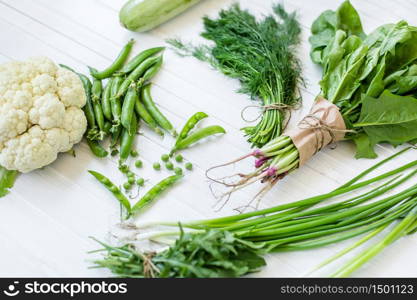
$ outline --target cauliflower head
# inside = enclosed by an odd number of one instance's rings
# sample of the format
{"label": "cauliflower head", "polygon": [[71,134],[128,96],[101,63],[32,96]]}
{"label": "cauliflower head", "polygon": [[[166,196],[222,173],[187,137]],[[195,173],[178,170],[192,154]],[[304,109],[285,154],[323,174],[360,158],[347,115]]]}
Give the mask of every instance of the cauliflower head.
{"label": "cauliflower head", "polygon": [[23,61],[13,61],[0,65],[0,165],[10,170],[16,170],[25,173],[52,163],[57,157],[58,153],[70,150],[74,144],[80,142],[87,127],[87,120],[81,108],[86,104],[86,97],[82,83],[78,76],[69,70],[60,67],[46,57],[38,57]]}

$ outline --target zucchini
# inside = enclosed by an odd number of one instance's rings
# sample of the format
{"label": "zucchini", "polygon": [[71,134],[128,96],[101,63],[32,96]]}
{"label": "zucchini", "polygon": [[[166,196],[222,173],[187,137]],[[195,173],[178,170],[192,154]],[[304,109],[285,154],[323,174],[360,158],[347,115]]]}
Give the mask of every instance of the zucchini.
{"label": "zucchini", "polygon": [[130,0],[121,8],[119,15],[120,23],[129,30],[133,31],[142,32],[150,30],[156,27],[181,13],[202,0]]}

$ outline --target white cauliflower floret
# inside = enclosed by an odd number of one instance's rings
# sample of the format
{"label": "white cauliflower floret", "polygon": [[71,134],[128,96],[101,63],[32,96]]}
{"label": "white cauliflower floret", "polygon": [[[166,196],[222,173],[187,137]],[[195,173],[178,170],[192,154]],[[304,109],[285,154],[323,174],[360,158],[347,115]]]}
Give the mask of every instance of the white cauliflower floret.
{"label": "white cauliflower floret", "polygon": [[82,83],[76,74],[58,66],[48,58],[33,58],[23,62],[15,61],[0,65],[0,165],[10,170],[17,170],[21,172],[28,172],[47,165],[55,160],[59,152],[64,152],[70,150],[74,144],[80,142],[87,126],[86,118],[81,108],[85,105],[86,99]]}

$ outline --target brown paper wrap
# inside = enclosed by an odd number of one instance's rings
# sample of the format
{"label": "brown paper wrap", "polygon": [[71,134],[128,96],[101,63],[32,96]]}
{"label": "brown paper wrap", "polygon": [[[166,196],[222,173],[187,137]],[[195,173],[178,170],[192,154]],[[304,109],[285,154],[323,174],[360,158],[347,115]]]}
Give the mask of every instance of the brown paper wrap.
{"label": "brown paper wrap", "polygon": [[292,140],[299,152],[299,164],[300,166],[307,162],[314,154],[329,144],[343,139],[346,132],[347,132],[345,123],[341,114],[337,106],[328,101],[322,97],[318,97],[315,101],[308,115],[299,122],[296,128],[288,130],[284,135],[289,136]]}

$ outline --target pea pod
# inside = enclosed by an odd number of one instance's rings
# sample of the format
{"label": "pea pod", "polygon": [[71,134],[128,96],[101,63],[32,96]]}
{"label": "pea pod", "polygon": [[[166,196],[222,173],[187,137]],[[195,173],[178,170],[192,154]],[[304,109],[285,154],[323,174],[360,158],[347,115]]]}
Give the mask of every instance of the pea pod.
{"label": "pea pod", "polygon": [[164,179],[152,187],[136,204],[132,207],[131,212],[132,215],[138,212],[144,207],[148,205],[153,201],[159,196],[160,196],[163,191],[172,186],[179,180],[184,176],[180,175],[174,175]]}
{"label": "pea pod", "polygon": [[87,138],[87,143],[90,149],[94,155],[100,158],[106,157],[108,154],[108,153],[98,142],[98,141]]}
{"label": "pea pod", "polygon": [[191,130],[195,127],[197,123],[205,118],[209,117],[208,116],[206,113],[202,112],[198,112],[196,113],[188,119],[181,131],[176,141],[176,145],[183,139],[185,139],[188,135]]}
{"label": "pea pod", "polygon": [[143,75],[142,78],[142,82],[145,82],[151,80],[158,72],[160,70],[163,63],[163,57],[159,55],[158,59],[155,64],[150,67]]}
{"label": "pea pod", "polygon": [[127,59],[135,41],[132,38],[122,49],[118,56],[112,64],[101,72],[99,72],[96,70],[92,70],[90,69],[92,76],[98,79],[104,79],[109,77],[123,66],[124,63]]}
{"label": "pea pod", "polygon": [[115,127],[120,125],[121,112],[122,108],[120,100],[120,97],[117,96],[117,92],[124,79],[121,77],[115,77],[113,81],[112,80],[111,95],[110,100],[111,106],[111,110],[113,118],[113,123]]}
{"label": "pea pod", "polygon": [[[92,92],[92,103],[94,111],[96,122],[100,131],[99,136],[100,134],[99,140],[103,139],[104,133],[104,116],[100,100],[101,99],[102,91],[102,84],[101,80],[94,78],[91,90]],[[94,70],[96,69],[90,68],[90,70]]]}
{"label": "pea pod", "polygon": [[226,132],[223,127],[216,125],[212,125],[214,126],[210,126],[196,130],[195,132],[189,135],[184,139],[180,140],[174,147],[171,151],[171,155],[172,154],[179,150],[184,149],[206,137],[216,134],[222,133],[226,133]]}
{"label": "pea pod", "polygon": [[111,94],[111,90],[113,79],[114,78],[110,78],[103,91],[101,99],[101,104],[103,112],[104,117],[109,121],[112,121],[111,102],[110,103]]}
{"label": "pea pod", "polygon": [[134,108],[135,110],[135,104],[138,100],[138,97],[135,84],[132,84],[129,88],[127,93],[124,99],[122,108],[121,119],[121,123],[126,130],[127,130],[129,134],[134,134],[132,126],[132,118],[135,113]]}
{"label": "pea pod", "polygon": [[174,136],[178,135],[177,134],[173,126],[170,122],[160,111],[155,104],[152,98],[150,90],[151,88],[151,84],[147,84],[142,88],[141,93],[141,98],[147,110],[154,119],[162,129],[166,130],[172,134]]}
{"label": "pea pod", "polygon": [[125,75],[129,73],[135,69],[138,66],[146,59],[149,57],[154,55],[164,50],[166,48],[164,47],[154,47],[156,48],[151,48],[143,51],[141,52],[129,61],[121,70],[117,72],[117,75]]}
{"label": "pea pod", "polygon": [[162,136],[164,135],[163,131],[158,128],[158,124],[157,123],[149,113],[141,101],[139,97],[138,98],[135,104],[135,110],[138,116],[153,130],[158,134]]}
{"label": "pea pod", "polygon": [[160,58],[158,57],[150,57],[146,59],[131,72],[126,78],[121,85],[118,91],[117,96],[118,97],[122,97],[127,91],[130,85],[135,82],[152,66],[160,60]]}
{"label": "pea pod", "polygon": [[130,134],[128,130],[124,129],[123,129],[121,134],[120,149],[120,159],[121,161],[125,161],[129,156],[131,152],[134,140],[136,136],[137,126],[138,128],[138,122],[135,114],[133,114],[132,117],[131,123],[132,134]]}
{"label": "pea pod", "polygon": [[106,134],[110,134],[111,132],[112,125],[111,122],[110,122],[106,120],[104,124],[104,133]]}
{"label": "pea pod", "polygon": [[130,214],[131,210],[131,206],[129,201],[115,184],[110,181],[106,176],[95,171],[89,170],[88,172],[96,178],[104,187],[111,192],[120,203],[126,210],[128,213],[127,218]]}

